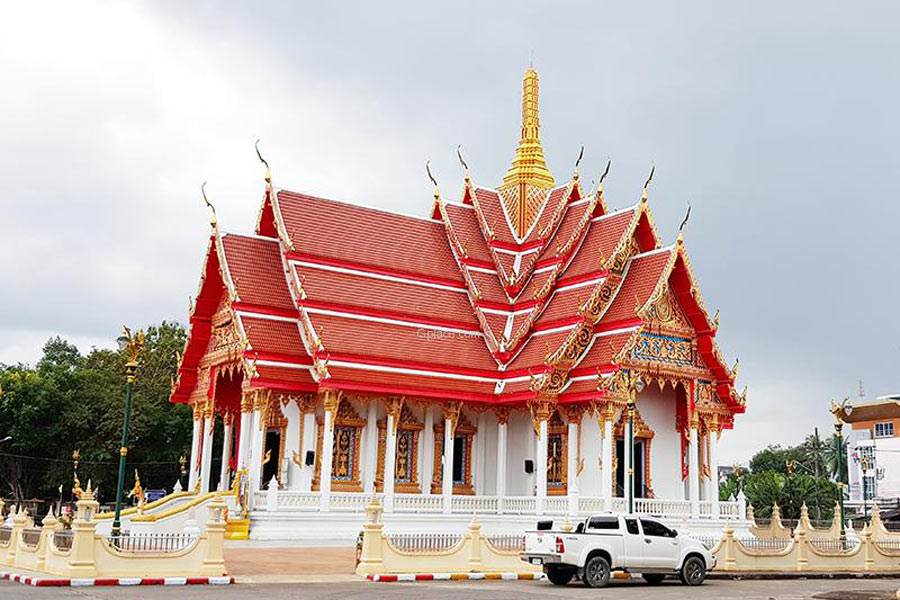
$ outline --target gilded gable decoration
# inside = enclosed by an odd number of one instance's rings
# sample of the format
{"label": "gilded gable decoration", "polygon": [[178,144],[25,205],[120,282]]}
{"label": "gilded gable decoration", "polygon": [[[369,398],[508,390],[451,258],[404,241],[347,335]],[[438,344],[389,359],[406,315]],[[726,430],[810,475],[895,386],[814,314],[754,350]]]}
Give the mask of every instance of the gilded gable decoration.
{"label": "gilded gable decoration", "polygon": [[[421,493],[418,464],[419,458],[420,432],[424,429],[424,425],[417,419],[408,405],[403,404],[400,413],[394,422],[396,438],[395,453],[395,491],[401,493]],[[386,437],[387,431],[386,417],[378,421],[378,449],[376,477],[375,483],[376,491],[383,491],[387,441]]]}

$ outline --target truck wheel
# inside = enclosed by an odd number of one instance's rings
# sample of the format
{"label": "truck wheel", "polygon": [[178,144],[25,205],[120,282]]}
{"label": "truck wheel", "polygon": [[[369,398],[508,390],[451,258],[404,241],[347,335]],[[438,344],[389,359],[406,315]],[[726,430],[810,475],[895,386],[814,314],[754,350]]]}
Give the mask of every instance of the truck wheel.
{"label": "truck wheel", "polygon": [[595,556],[588,561],[584,568],[583,581],[589,587],[595,588],[604,587],[608,584],[610,576],[610,566],[607,560],[601,556]]}
{"label": "truck wheel", "polygon": [[685,561],[682,567],[679,575],[682,582],[686,585],[694,586],[702,584],[705,578],[706,572],[704,561],[700,558],[696,556],[690,556]]}
{"label": "truck wheel", "polygon": [[666,576],[665,574],[657,573],[648,573],[641,576],[648,584],[653,585],[658,585],[663,582]]}
{"label": "truck wheel", "polygon": [[575,569],[568,568],[557,566],[548,566],[546,574],[549,581],[556,585],[565,585],[569,583],[575,574]]}

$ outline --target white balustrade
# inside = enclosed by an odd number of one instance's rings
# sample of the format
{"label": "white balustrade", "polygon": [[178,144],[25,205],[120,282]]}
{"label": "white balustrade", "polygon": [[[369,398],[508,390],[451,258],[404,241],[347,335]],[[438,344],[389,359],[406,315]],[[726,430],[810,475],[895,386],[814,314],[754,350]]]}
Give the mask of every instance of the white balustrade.
{"label": "white balustrade", "polygon": [[737,519],[742,519],[745,517],[740,512],[740,503],[736,501],[719,501],[719,514],[720,518]]}
{"label": "white balustrade", "polygon": [[566,514],[568,510],[568,496],[547,496],[544,501],[544,510],[545,514],[558,515]]}
{"label": "white balustrade", "polygon": [[498,509],[497,497],[489,496],[474,496],[459,495],[451,497],[451,512],[456,513],[496,513]]}
{"label": "white balustrade", "polygon": [[406,494],[395,494],[394,501],[394,512],[433,513],[438,513],[442,512],[442,496],[438,495]]}
{"label": "white balustrade", "polygon": [[[533,496],[502,496],[453,495],[451,501],[451,511],[455,514],[492,514],[537,515],[537,498]],[[673,518],[690,517],[690,501],[643,498],[634,498],[634,513]],[[442,513],[442,496],[421,494],[394,494],[394,513]],[[294,511],[317,511],[321,509],[320,493],[279,490],[277,498],[277,510]],[[602,497],[580,496],[578,500],[578,514],[582,516],[602,512],[623,513],[627,511],[626,498],[614,497],[610,501]],[[371,500],[372,494],[360,492],[332,492],[330,510],[342,512],[364,512],[365,507]],[[719,502],[718,516],[713,515],[714,506],[711,501],[701,501],[699,505],[701,518],[708,519],[718,518],[735,520],[740,519],[740,502]],[[547,496],[543,503],[543,513],[549,515],[566,515],[569,510],[568,496]],[[267,503],[266,492],[258,492],[255,496],[257,510],[265,510]],[[378,499],[383,501],[383,494],[377,494]]]}
{"label": "white balustrade", "polygon": [[580,496],[578,508],[579,514],[590,514],[604,512],[607,510],[605,499],[601,497],[590,497]]}
{"label": "white balustrade", "polygon": [[635,498],[634,503],[634,507],[635,513],[661,516],[674,517],[689,515],[690,511],[690,502],[682,500],[648,499],[650,498]]}
{"label": "white balustrade", "polygon": [[500,499],[500,509],[503,513],[514,514],[535,514],[537,505],[535,496],[508,496]]}
{"label": "white balustrade", "polygon": [[320,494],[317,492],[308,492],[278,491],[278,497],[277,506],[279,510],[318,510],[320,507]]}
{"label": "white balustrade", "polygon": [[[371,501],[372,495],[362,492],[332,492],[330,500],[330,507],[332,510],[362,512],[367,504]],[[382,501],[382,495],[378,494],[379,500]]]}

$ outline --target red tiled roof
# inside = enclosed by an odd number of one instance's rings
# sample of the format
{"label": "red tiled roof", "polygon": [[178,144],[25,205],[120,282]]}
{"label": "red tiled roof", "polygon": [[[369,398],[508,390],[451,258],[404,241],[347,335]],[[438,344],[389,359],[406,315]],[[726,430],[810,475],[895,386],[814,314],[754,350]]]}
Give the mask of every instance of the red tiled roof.
{"label": "red tiled roof", "polygon": [[293,310],[294,306],[283,272],[282,259],[278,241],[231,234],[223,236],[222,240],[229,272],[238,296],[242,302],[264,306]]}
{"label": "red tiled roof", "polygon": [[664,273],[665,268],[674,250],[669,249],[638,256],[630,260],[626,276],[609,308],[602,318],[600,323],[609,323],[634,318],[636,314],[636,308],[641,308],[647,301],[659,282]]}
{"label": "red tiled roof", "polygon": [[[444,205],[446,222],[411,217],[285,191],[278,192],[277,204],[268,204],[263,220],[284,223],[286,249],[274,239],[233,235],[222,237],[223,267],[232,279],[240,304],[235,306],[250,343],[249,357],[257,360],[257,376],[250,385],[289,390],[315,390],[323,387],[479,402],[523,401],[532,395],[530,379],[507,383],[500,394],[494,394],[495,382],[528,373],[541,375],[550,368],[545,362],[573,333],[580,306],[601,282],[605,262],[631,232],[638,206],[596,219],[586,219],[593,203],[569,205],[568,185],[547,192],[538,221],[527,239],[517,244],[505,216],[502,199],[495,189],[475,188],[476,206]],[[630,260],[622,282],[596,329],[641,325],[634,310],[645,303],[665,276],[674,248],[640,254]],[[191,322],[191,330],[172,401],[188,401],[196,386],[196,370],[210,337],[209,321],[224,294],[215,242],[210,247],[204,281]],[[714,374],[720,395],[733,391],[702,307],[685,292],[693,285],[684,264],[678,262],[670,285],[698,330],[698,347]],[[568,374],[572,377],[596,374],[597,367],[607,367],[639,329],[599,335]],[[484,310],[522,311],[513,316],[511,346],[495,359],[481,330],[485,326],[498,341],[506,329],[508,315]],[[323,348],[307,356],[296,320],[272,317],[308,317]],[[583,401],[597,391],[595,376],[566,387],[559,401]],[[634,234],[645,251],[657,243],[647,216]],[[290,368],[287,364],[310,366],[325,367],[330,375],[316,382],[308,368]],[[517,288],[510,286],[516,254],[520,253]],[[485,240],[477,210],[495,235]],[[536,294],[551,279],[550,293],[537,301]],[[290,285],[306,295],[295,304]],[[537,238],[549,225],[550,237],[541,245]],[[557,249],[569,245],[572,251],[556,258]],[[573,290],[565,287],[591,281]],[[534,268],[551,268],[534,275]]]}
{"label": "red tiled roof", "polygon": [[294,245],[295,251],[319,256],[453,280],[463,282],[447,241],[443,225],[437,221],[421,219],[280,190],[278,194],[279,205],[287,234]]}

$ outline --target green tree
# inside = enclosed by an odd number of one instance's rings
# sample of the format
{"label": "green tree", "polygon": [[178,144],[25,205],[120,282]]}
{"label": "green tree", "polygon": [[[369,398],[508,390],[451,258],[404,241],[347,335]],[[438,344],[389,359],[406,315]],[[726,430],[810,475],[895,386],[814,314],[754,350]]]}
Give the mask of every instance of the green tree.
{"label": "green tree", "polygon": [[[73,483],[72,452],[79,449],[81,457],[79,476],[84,485],[89,478],[101,492],[101,498],[111,498],[114,491],[119,444],[124,407],[124,357],[116,350],[94,349],[84,357],[73,345],[54,337],[45,344],[42,359],[33,367],[25,365],[0,366],[0,439],[9,435],[13,439],[0,447],[0,474],[5,488],[0,491],[20,500],[36,496],[48,499],[57,497],[59,484],[64,486],[64,497],[68,498]],[[138,466],[144,488],[162,487],[170,488],[179,476],[178,457],[190,448],[191,416],[188,408],[168,402],[171,378],[175,373],[175,353],[183,347],[186,334],[182,325],[164,322],[148,328],[135,388],[128,461],[130,466],[128,481],[133,481],[133,467]]]}

